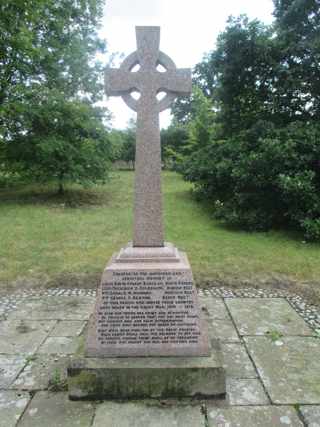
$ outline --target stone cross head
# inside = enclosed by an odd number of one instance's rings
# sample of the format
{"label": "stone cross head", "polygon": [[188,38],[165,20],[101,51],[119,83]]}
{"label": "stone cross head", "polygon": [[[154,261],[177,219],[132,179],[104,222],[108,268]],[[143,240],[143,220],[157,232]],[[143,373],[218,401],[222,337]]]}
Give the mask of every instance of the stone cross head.
{"label": "stone cross head", "polygon": [[[126,104],[137,113],[140,107],[149,100],[154,102],[158,113],[170,107],[171,103],[178,96],[191,94],[191,73],[190,69],[177,69],[175,63],[164,53],[159,50],[160,38],[160,27],[136,27],[136,32],[137,50],[129,55],[122,63],[119,69],[107,69],[105,75],[105,89],[108,96],[121,96]],[[166,96],[160,101],[156,100],[156,95],[160,92],[165,92]],[[139,100],[134,99],[130,94],[136,91],[142,95]],[[163,72],[157,70],[159,64],[167,71]],[[132,71],[137,65],[141,67],[135,72]]]}

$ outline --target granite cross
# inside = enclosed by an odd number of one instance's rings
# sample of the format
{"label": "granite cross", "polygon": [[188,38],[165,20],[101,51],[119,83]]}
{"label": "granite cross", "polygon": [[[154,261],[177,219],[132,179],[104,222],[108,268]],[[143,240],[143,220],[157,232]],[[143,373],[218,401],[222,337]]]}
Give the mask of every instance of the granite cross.
{"label": "granite cross", "polygon": [[[159,113],[169,107],[174,99],[179,95],[187,95],[191,93],[191,69],[177,69],[173,61],[165,54],[159,50],[160,38],[160,27],[136,27],[137,50],[128,56],[122,63],[119,69],[107,69],[105,75],[105,86],[106,94],[110,96],[121,96],[125,103],[137,113],[135,172],[134,234],[133,247],[163,247],[164,243],[162,211],[161,180],[161,151],[159,121]],[[137,100],[133,98],[132,93],[138,91],[141,97]],[[157,95],[164,91],[166,95],[162,100],[158,100]],[[161,72],[157,68],[160,64],[165,71]]]}

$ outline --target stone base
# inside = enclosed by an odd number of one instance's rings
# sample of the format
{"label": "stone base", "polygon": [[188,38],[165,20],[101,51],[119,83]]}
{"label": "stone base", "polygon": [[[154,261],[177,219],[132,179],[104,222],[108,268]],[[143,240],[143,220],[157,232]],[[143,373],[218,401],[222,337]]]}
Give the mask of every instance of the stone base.
{"label": "stone base", "polygon": [[209,355],[209,348],[206,325],[201,320],[196,288],[193,282],[192,272],[186,254],[177,250],[173,245],[166,243],[164,247],[154,248],[137,248],[129,245],[113,256],[105,270],[98,290],[94,313],[90,319],[85,349],[85,356],[90,357],[114,357],[187,356],[194,357],[201,356],[205,357]]}
{"label": "stone base", "polygon": [[211,398],[224,397],[226,392],[226,385],[225,372],[222,366],[222,358],[218,341],[213,341],[210,356],[204,357],[139,357],[117,358],[96,358],[80,357],[72,359],[68,368],[68,376],[69,396],[70,400],[115,399],[171,398],[189,397],[204,398]]}
{"label": "stone base", "polygon": [[163,263],[178,262],[180,261],[180,257],[178,249],[168,242],[165,242],[164,247],[133,247],[131,242],[124,248],[122,248],[116,258],[116,262],[128,263],[129,262],[144,263],[148,262],[155,263]]}

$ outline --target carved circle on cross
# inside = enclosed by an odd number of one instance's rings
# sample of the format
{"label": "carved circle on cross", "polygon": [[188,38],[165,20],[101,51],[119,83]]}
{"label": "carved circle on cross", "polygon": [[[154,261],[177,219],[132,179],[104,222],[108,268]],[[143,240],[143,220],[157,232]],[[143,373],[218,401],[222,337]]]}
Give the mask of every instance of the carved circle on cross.
{"label": "carved circle on cross", "polygon": [[[131,72],[134,67],[139,64],[139,60],[137,50],[126,57],[122,63],[120,69],[126,72]],[[176,66],[173,60],[167,55],[161,51],[159,51],[157,66],[160,65],[167,71],[172,71],[176,70]],[[164,98],[158,101],[157,106],[159,113],[164,110],[170,107],[170,106],[176,97],[176,94],[167,92]],[[128,107],[137,112],[139,100],[134,99],[130,92],[120,95]]]}

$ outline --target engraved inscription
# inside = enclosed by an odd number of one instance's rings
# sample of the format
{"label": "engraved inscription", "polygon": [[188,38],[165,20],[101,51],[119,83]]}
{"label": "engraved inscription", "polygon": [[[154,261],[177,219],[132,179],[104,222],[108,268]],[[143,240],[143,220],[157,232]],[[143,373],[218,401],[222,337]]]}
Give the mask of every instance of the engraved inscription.
{"label": "engraved inscription", "polygon": [[97,330],[98,342],[102,345],[120,345],[125,344],[138,345],[176,344],[174,345],[198,344],[200,335],[198,310],[197,310],[193,284],[187,280],[183,272],[153,271],[113,271],[111,280],[103,284],[102,291],[102,299],[97,318],[98,325]]}

